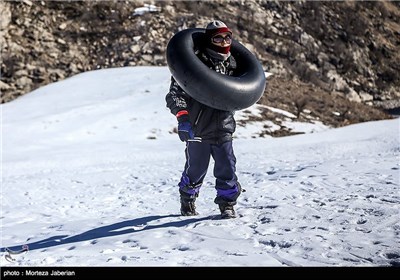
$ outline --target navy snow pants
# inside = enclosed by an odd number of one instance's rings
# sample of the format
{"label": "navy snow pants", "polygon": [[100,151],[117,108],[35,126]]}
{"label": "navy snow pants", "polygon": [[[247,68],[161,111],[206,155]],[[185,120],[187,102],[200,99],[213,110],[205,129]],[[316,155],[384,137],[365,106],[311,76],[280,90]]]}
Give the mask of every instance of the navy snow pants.
{"label": "navy snow pants", "polygon": [[218,204],[222,203],[226,203],[230,205],[235,205],[238,197],[240,195],[241,189],[240,185],[237,180],[236,171],[236,158],[233,151],[232,140],[221,144],[212,144],[192,141],[187,142],[185,151],[186,159],[185,167],[179,185],[179,190],[182,197],[187,200],[195,200],[199,194],[200,188],[206,175],[210,160],[210,156],[212,156],[215,162],[213,172],[216,179],[215,184],[217,195],[214,202]]}

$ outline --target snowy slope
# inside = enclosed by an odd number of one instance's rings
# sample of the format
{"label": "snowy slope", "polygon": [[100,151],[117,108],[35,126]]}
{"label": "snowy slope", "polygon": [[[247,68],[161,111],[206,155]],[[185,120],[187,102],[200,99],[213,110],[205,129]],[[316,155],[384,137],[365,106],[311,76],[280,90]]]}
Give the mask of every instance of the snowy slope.
{"label": "snowy slope", "polygon": [[[238,176],[246,192],[240,197],[236,208],[240,217],[233,220],[217,220],[218,208],[213,202],[215,192],[211,165],[197,202],[199,217],[183,217],[179,216],[179,199],[177,184],[184,165],[184,145],[173,131],[176,121],[165,106],[165,95],[169,86],[169,73],[166,67],[128,67],[88,72],[41,88],[12,102],[1,105],[2,119],[1,266],[256,266],[383,266],[400,264],[400,182],[399,119],[359,124],[337,129],[317,129],[315,133],[282,138],[252,138],[256,123],[240,129],[233,145],[236,151]],[[30,247],[29,252],[15,256],[13,261],[6,259],[5,247],[20,249],[25,243]],[[257,110],[257,104],[249,110]]]}

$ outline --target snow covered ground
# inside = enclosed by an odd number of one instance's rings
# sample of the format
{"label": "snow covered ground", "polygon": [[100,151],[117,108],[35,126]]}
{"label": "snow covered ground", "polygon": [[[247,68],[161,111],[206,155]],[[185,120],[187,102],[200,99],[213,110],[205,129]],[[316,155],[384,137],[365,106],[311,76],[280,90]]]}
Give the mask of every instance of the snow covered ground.
{"label": "snow covered ground", "polygon": [[[317,124],[313,133],[281,138],[252,138],[255,124],[239,129],[234,144],[237,160],[238,177],[246,191],[240,197],[236,208],[240,218],[219,221],[217,205],[213,203],[215,192],[212,163],[196,204],[201,215],[194,217],[180,217],[177,185],[184,165],[184,145],[173,131],[176,121],[164,105],[170,77],[166,67],[127,67],[87,72],[41,88],[12,102],[1,105],[2,117],[1,266],[400,266],[400,162],[399,119],[365,123],[337,129],[327,129]],[[28,252],[8,258],[4,248],[19,249],[25,244],[29,246]]]}

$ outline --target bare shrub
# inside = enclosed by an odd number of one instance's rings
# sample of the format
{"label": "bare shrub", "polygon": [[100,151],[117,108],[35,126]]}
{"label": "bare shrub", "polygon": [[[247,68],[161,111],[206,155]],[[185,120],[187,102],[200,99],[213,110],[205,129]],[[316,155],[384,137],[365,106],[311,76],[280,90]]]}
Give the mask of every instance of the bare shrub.
{"label": "bare shrub", "polygon": [[295,99],[294,103],[296,108],[296,114],[297,120],[300,116],[300,115],[304,109],[308,102],[308,97],[306,96],[302,96],[302,97]]}

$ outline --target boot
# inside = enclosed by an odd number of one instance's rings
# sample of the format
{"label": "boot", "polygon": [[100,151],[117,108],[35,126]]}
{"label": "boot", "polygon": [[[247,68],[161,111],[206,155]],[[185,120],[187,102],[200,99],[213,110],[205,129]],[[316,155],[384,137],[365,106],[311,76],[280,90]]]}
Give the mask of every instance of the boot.
{"label": "boot", "polygon": [[221,218],[223,219],[227,219],[236,218],[236,214],[234,210],[233,205],[230,205],[225,203],[221,203],[220,205],[219,203],[219,208],[221,212]]}
{"label": "boot", "polygon": [[182,196],[180,200],[181,204],[181,209],[180,209],[182,217],[183,216],[195,216],[199,214],[196,210],[195,203],[195,201],[193,200],[189,200],[183,199]]}

